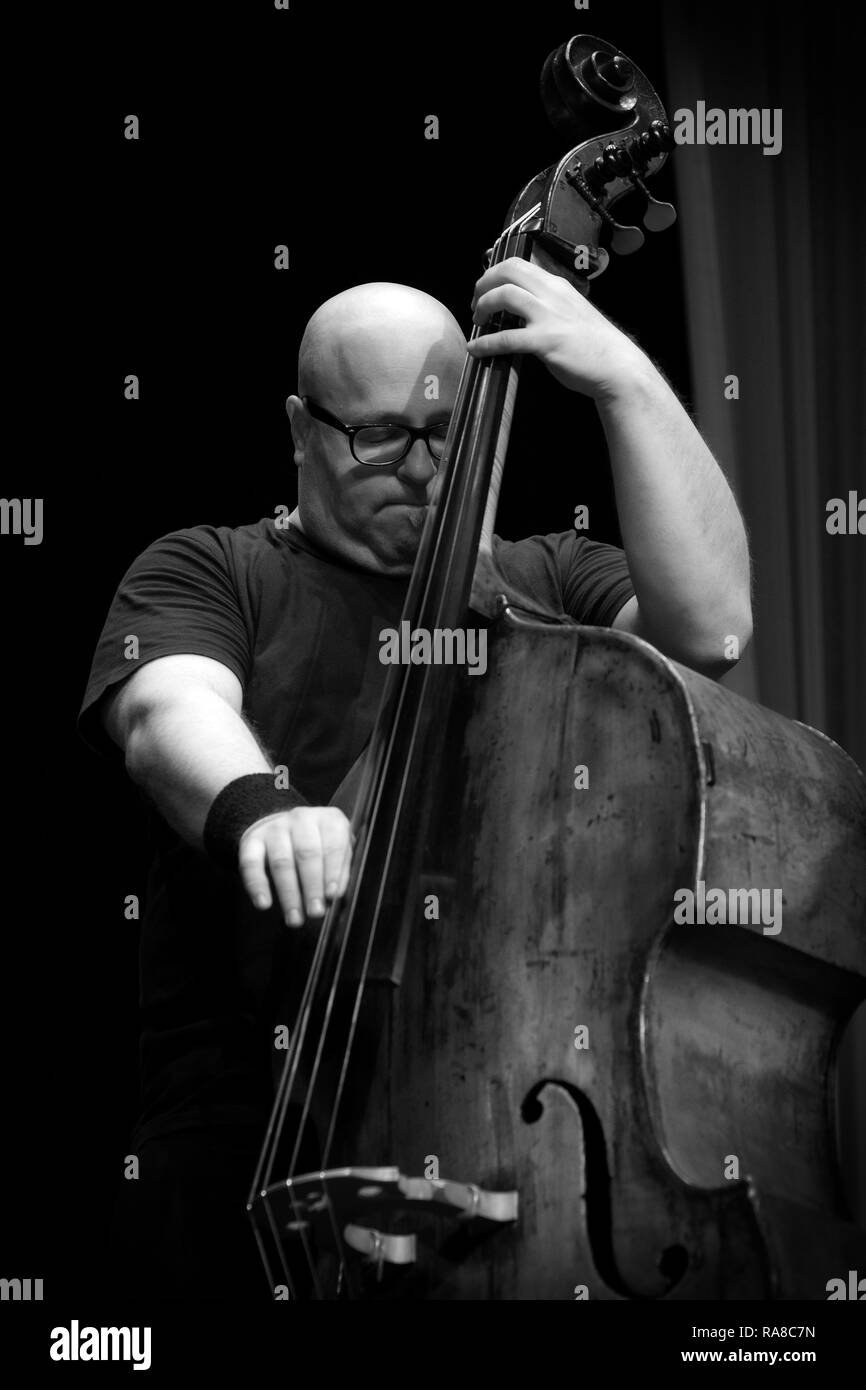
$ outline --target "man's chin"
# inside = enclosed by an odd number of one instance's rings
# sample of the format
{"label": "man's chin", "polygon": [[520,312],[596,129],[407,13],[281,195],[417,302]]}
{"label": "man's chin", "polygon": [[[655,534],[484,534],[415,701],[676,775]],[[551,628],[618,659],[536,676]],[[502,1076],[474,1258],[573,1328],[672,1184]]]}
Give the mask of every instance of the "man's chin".
{"label": "man's chin", "polygon": [[427,507],[407,504],[394,504],[384,509],[380,516],[380,532],[384,546],[390,544],[400,551],[408,551],[412,556],[417,551],[427,514]]}

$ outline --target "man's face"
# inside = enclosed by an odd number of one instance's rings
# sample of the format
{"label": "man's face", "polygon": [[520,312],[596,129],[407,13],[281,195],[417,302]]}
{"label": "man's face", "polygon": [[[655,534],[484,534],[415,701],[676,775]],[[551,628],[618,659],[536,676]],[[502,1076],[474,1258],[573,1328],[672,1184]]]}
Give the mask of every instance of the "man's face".
{"label": "man's face", "polygon": [[[299,506],[303,528],[315,540],[365,568],[391,574],[409,574],[415,558],[436,474],[436,463],[423,439],[414,440],[407,454],[399,461],[373,466],[359,462],[353,455],[348,437],[334,427],[312,417],[296,396],[289,403],[300,473]],[[447,425],[454,407],[465,350],[452,335],[438,334],[431,343],[429,331],[413,334],[410,324],[403,335],[392,330],[369,331],[337,343],[325,377],[308,397],[347,426],[376,423],[422,427]]]}

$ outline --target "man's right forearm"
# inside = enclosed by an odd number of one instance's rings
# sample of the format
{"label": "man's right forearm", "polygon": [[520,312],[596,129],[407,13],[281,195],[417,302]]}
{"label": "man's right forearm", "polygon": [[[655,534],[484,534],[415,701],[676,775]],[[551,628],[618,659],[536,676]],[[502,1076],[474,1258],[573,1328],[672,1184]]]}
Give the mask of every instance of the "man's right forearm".
{"label": "man's right forearm", "polygon": [[[273,766],[237,706],[209,687],[175,679],[169,688],[155,689],[155,681],[128,688],[126,702],[105,710],[109,733],[124,750],[128,775],[146,792],[166,821],[192,846],[203,849],[203,831],[214,801],[229,783],[253,773],[273,773]],[[289,927],[323,916],[326,903],[346,893],[352,861],[351,825],[338,807],[301,805],[259,815],[239,837],[236,866],[250,901],[262,911],[277,905]]]}
{"label": "man's right forearm", "polygon": [[248,724],[221,696],[207,689],[188,694],[176,694],[157,702],[132,719],[125,746],[126,769],[134,782],[148,795],[164,818],[188,843],[200,848],[206,816],[216,796],[231,781],[246,774],[272,771],[272,767]]}

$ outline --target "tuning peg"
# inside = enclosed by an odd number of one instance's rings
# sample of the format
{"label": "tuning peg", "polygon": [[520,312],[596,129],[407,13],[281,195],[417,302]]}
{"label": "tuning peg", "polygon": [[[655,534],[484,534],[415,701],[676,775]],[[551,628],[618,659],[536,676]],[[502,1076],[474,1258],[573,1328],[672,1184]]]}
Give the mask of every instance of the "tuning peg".
{"label": "tuning peg", "polygon": [[575,170],[567,171],[565,175],[566,181],[574,186],[592,209],[602,220],[611,232],[611,248],[617,255],[628,255],[639,249],[646,242],[643,234],[638,227],[619,224],[602,205],[599,199],[589,186],[578,165]]}
{"label": "tuning peg", "polygon": [[607,182],[618,176],[628,175],[632,168],[632,157],[626,144],[618,145],[614,142],[610,142],[605,147],[601,155],[594,161],[596,170],[603,180]]}
{"label": "tuning peg", "polygon": [[611,232],[611,248],[617,255],[625,255],[630,254],[644,246],[645,238],[638,226],[619,224],[607,210],[603,208],[597,199],[593,199],[594,209],[602,219]]}
{"label": "tuning peg", "polygon": [[637,174],[631,174],[631,181],[640,191],[647,200],[647,204],[642,221],[648,231],[657,232],[665,230],[675,222],[677,217],[676,209],[669,203],[658,200],[651,195],[644,182]]}
{"label": "tuning peg", "polygon": [[658,152],[670,152],[677,146],[671,127],[666,122],[656,118],[650,124],[648,132],[650,139],[646,142],[648,146],[654,146]]}
{"label": "tuning peg", "polygon": [[611,248],[617,255],[628,255],[640,249],[645,244],[645,237],[638,226],[618,224],[609,214],[602,213],[604,219],[612,229]]}

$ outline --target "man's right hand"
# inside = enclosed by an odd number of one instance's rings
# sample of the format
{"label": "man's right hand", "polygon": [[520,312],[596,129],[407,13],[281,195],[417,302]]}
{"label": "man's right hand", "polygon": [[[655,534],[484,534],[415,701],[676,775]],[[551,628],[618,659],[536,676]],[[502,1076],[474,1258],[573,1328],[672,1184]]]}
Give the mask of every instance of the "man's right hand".
{"label": "man's right hand", "polygon": [[352,850],[350,824],[344,813],[336,807],[304,807],[273,813],[257,821],[246,830],[240,839],[238,865],[243,883],[254,906],[264,911],[272,906],[274,893],[287,925],[298,927],[308,918],[323,917],[327,902],[343,895],[348,884]]}
{"label": "man's right hand", "polygon": [[[218,660],[190,655],[171,655],[149,661],[113,690],[103,704],[102,719],[109,734],[124,752],[127,770],[135,783],[142,787],[171,827],[189,843],[201,849],[203,829],[215,797],[232,780],[251,773],[272,772],[271,763],[242,714],[244,692],[239,678]],[[301,926],[305,917],[323,917],[327,901],[346,892],[351,860],[351,834],[347,817],[338,807],[302,806],[264,816],[247,828],[240,840],[237,867],[253,904],[265,911],[276,900],[288,925]]]}

